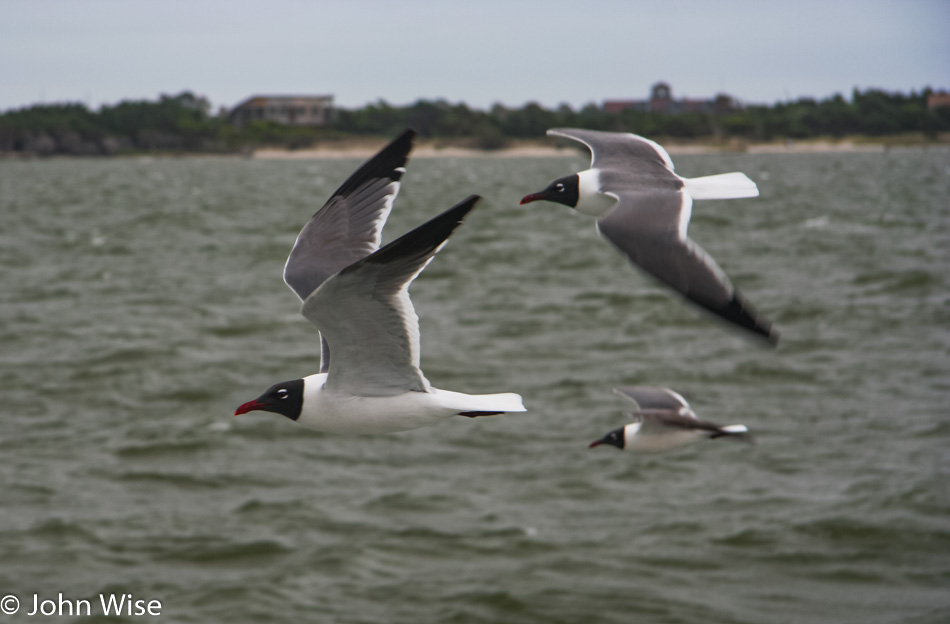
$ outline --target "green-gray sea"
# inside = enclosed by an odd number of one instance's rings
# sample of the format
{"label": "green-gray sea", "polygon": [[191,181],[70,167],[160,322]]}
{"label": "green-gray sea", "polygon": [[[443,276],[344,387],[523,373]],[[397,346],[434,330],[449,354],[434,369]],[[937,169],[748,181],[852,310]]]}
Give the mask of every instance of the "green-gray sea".
{"label": "green-gray sea", "polygon": [[[411,161],[383,238],[388,241],[475,192],[485,198],[410,289],[422,326],[422,368],[435,387],[470,393],[516,391],[530,411],[491,418],[459,418],[400,434],[350,437],[313,433],[278,415],[258,412],[235,418],[232,411],[274,382],[318,371],[317,331],[299,315],[299,301],[280,279],[283,263],[301,225],[360,163],[360,159],[270,161],[236,158],[61,159],[0,162],[0,596],[17,596],[21,610],[0,623],[58,619],[28,614],[35,599],[92,600],[92,615],[75,621],[122,621],[100,613],[99,594],[161,601],[161,616],[126,617],[124,621],[403,623],[937,623],[950,618],[950,149],[893,149],[879,153],[675,155],[678,173],[688,176],[743,170],[759,184],[761,198],[695,204],[689,235],[715,257],[749,301],[783,333],[777,350],[746,338],[652,283],[599,238],[592,220],[555,204],[517,205],[520,197],[588,164],[582,155],[548,158],[419,158]],[[753,446],[716,439],[661,456],[639,456],[588,443],[627,422],[613,386],[668,385],[687,397],[700,417],[724,424],[745,423],[756,436]]]}

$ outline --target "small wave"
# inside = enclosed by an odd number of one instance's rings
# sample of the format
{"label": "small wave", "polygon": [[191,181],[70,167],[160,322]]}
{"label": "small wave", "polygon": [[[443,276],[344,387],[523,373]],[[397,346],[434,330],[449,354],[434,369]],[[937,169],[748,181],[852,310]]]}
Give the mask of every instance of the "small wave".
{"label": "small wave", "polygon": [[759,548],[773,546],[779,542],[778,537],[775,533],[769,532],[759,529],[742,529],[742,530],[722,538],[716,538],[712,540],[715,543],[728,546],[735,547]]}
{"label": "small wave", "polygon": [[385,494],[375,497],[363,505],[367,510],[376,510],[383,509],[387,511],[434,511],[455,509],[459,502],[459,497],[441,494],[416,495],[404,492],[398,492]]}
{"label": "small wave", "polygon": [[807,523],[796,525],[794,530],[800,534],[834,543],[837,548],[855,547],[870,553],[882,550],[929,550],[950,548],[950,531],[943,528],[926,527],[918,523],[916,527],[906,523],[896,524],[892,522],[881,524],[871,524],[853,517],[836,517],[822,519]]}
{"label": "small wave", "polygon": [[881,294],[885,293],[898,294],[918,290],[928,291],[933,288],[941,286],[941,280],[931,273],[920,269],[911,269],[904,271],[879,271],[859,274],[853,280],[854,285],[866,287],[874,286],[878,288],[867,294]]}
{"label": "small wave", "polygon": [[180,441],[162,441],[145,444],[132,444],[121,446],[113,452],[119,457],[127,458],[131,457],[138,458],[199,453],[212,448],[212,444],[205,441],[192,439]]}
{"label": "small wave", "polygon": [[280,542],[273,540],[262,540],[234,543],[214,543],[204,538],[180,540],[175,543],[163,547],[157,558],[163,560],[169,560],[199,564],[219,564],[239,561],[245,566],[250,562],[279,558],[294,552],[292,548]]}
{"label": "small wave", "polygon": [[136,483],[153,483],[161,485],[191,489],[215,489],[227,487],[240,483],[251,485],[246,478],[232,475],[196,475],[192,473],[178,472],[165,472],[145,470],[137,471],[131,470],[120,474],[115,477],[118,481]]}

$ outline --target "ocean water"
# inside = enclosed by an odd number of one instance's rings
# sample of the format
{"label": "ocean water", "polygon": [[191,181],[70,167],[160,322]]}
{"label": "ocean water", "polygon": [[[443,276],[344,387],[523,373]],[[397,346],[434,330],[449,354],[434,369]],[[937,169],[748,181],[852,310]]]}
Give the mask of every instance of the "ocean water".
{"label": "ocean water", "polygon": [[[472,393],[514,391],[523,394],[528,413],[472,420],[460,418],[400,434],[348,438],[308,431],[279,416],[258,412],[235,418],[232,411],[273,383],[318,370],[317,332],[299,315],[299,303],[281,280],[282,265],[300,227],[360,160],[261,161],[231,158],[0,161],[0,597],[17,596],[21,610],[0,620],[58,619],[60,593],[70,606],[89,599],[93,621],[117,621],[99,608],[99,595],[161,602],[160,615],[124,619],[175,622],[496,623],[656,622],[677,623],[947,622],[950,614],[950,150],[892,150],[881,153],[680,156],[673,159],[684,176],[743,170],[760,184],[760,199],[695,203],[689,234],[718,260],[739,288],[783,333],[777,350],[763,347],[688,306],[637,272],[599,238],[590,219],[554,204],[517,205],[521,196],[586,165],[585,157],[415,159],[384,233],[388,241],[474,192],[486,198],[411,288],[421,321],[423,370],[436,387]],[[668,385],[686,396],[701,417],[725,424],[744,423],[756,434],[754,446],[717,439],[662,456],[637,456],[587,444],[626,421],[612,387],[631,384]],[[35,599],[57,613],[29,617]]]}

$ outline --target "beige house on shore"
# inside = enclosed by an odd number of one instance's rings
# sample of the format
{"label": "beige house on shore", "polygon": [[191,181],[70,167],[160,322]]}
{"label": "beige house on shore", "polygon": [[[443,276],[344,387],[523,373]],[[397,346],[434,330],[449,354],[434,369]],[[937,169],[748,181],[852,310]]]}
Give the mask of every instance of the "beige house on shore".
{"label": "beige house on shore", "polygon": [[292,96],[276,96],[258,95],[247,98],[230,111],[229,118],[234,125],[239,127],[254,121],[269,121],[285,125],[302,126],[324,126],[332,120],[333,110],[333,95],[310,96],[306,95]]}

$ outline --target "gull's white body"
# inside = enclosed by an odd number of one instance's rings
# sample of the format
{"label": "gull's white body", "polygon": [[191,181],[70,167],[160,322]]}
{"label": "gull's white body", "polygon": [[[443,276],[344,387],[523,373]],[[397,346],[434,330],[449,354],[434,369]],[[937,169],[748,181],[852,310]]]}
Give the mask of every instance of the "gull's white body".
{"label": "gull's white body", "polygon": [[702,432],[698,430],[668,429],[655,428],[647,433],[641,433],[643,422],[633,422],[624,427],[625,442],[624,451],[630,451],[640,453],[660,453],[697,442],[705,437],[709,437],[708,432]]}
{"label": "gull's white body", "polygon": [[329,433],[356,434],[387,433],[412,429],[427,425],[463,412],[476,411],[513,412],[524,411],[520,397],[512,393],[473,395],[431,388],[426,392],[409,391],[402,394],[376,397],[335,392],[325,387],[327,374],[321,373],[304,378],[305,384],[303,409],[297,423],[310,428]]}

